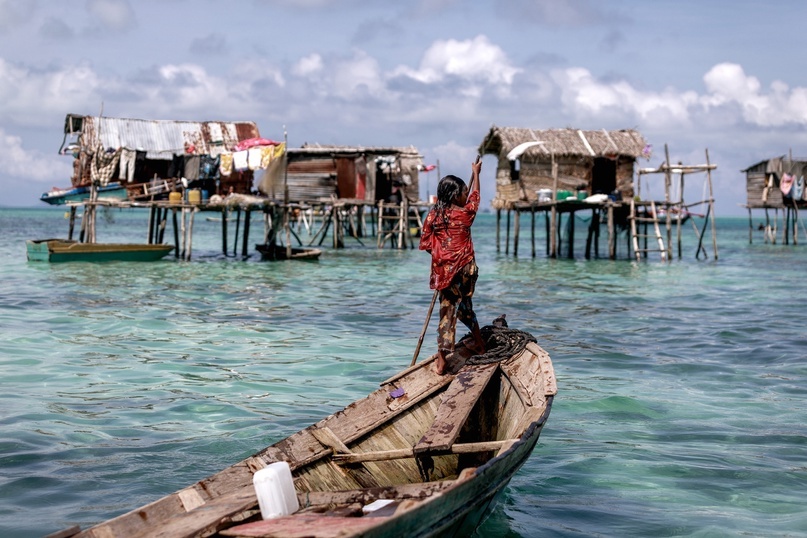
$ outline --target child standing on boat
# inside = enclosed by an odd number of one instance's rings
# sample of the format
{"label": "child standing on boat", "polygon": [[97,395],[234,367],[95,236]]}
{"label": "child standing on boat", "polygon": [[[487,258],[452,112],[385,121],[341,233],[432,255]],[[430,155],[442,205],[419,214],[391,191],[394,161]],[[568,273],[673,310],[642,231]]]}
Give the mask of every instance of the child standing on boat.
{"label": "child standing on boat", "polygon": [[454,351],[457,319],[470,329],[475,341],[475,352],[484,353],[484,343],[472,304],[472,299],[478,274],[471,234],[471,228],[480,205],[479,176],[482,162],[478,159],[472,166],[470,188],[458,176],[448,175],[440,180],[437,189],[437,202],[425,219],[419,247],[432,255],[430,288],[438,291],[440,300],[440,319],[438,327],[438,356],[436,362],[436,372],[441,375],[445,373],[447,355]]}

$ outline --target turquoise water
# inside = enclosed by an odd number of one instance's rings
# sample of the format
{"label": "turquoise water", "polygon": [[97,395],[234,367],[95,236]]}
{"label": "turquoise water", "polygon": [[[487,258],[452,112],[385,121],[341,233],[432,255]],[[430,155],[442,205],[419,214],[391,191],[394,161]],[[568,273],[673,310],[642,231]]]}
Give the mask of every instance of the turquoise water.
{"label": "turquoise water", "polygon": [[[427,255],[417,251],[378,250],[349,241],[345,250],[326,249],[318,263],[270,263],[221,257],[219,224],[196,219],[193,261],[180,263],[171,257],[157,263],[51,264],[26,262],[24,240],[67,235],[63,210],[51,209],[0,209],[0,521],[0,536],[39,536],[75,524],[88,526],[168,494],[241,459],[367,394],[388,376],[409,364],[430,299]],[[518,259],[496,252],[494,216],[482,214],[473,228],[481,273],[474,304],[483,323],[505,312],[512,327],[531,331],[553,358],[560,392],[538,445],[478,534],[484,536],[791,536],[807,534],[807,362],[804,358],[807,347],[807,238],[798,246],[748,244],[747,218],[718,219],[720,261],[695,261],[693,230],[685,230],[684,259],[673,263],[562,259],[532,258],[523,235]],[[100,215],[98,241],[145,241],[145,214],[119,211]],[[434,321],[420,356],[430,355],[434,346]]]}

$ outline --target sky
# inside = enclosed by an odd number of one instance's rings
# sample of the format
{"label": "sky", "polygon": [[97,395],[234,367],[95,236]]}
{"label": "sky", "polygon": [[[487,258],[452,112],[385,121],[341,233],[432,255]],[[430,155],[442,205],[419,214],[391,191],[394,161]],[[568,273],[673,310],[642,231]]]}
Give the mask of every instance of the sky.
{"label": "sky", "polygon": [[[693,165],[709,161],[718,166],[712,175],[717,215],[745,215],[745,168],[775,156],[807,157],[807,70],[805,66],[807,3],[800,0],[611,0],[400,0],[393,2],[371,0],[77,0],[0,0],[0,206],[44,206],[38,196],[54,187],[69,187],[72,158],[58,155],[66,114],[195,121],[255,121],[263,137],[279,140],[287,133],[290,148],[309,143],[367,146],[416,146],[427,164],[440,164],[440,173],[468,177],[477,149],[491,126],[596,130],[637,129],[652,146],[653,155],[638,166],[654,168],[663,163],[666,145],[672,161]],[[483,159],[482,201],[487,206],[495,194],[495,156]],[[686,177],[685,199],[695,201],[705,198],[705,174]],[[436,193],[437,171],[421,176],[421,196]],[[643,178],[642,192],[655,193],[664,177],[653,175]]]}

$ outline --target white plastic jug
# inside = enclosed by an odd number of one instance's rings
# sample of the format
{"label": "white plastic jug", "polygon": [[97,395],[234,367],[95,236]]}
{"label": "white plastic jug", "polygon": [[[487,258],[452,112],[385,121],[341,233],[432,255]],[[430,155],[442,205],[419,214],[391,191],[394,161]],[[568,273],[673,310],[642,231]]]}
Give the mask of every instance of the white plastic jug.
{"label": "white plastic jug", "polygon": [[262,517],[265,520],[289,515],[300,509],[294,486],[291,471],[287,462],[275,462],[256,472],[253,477],[253,481]]}

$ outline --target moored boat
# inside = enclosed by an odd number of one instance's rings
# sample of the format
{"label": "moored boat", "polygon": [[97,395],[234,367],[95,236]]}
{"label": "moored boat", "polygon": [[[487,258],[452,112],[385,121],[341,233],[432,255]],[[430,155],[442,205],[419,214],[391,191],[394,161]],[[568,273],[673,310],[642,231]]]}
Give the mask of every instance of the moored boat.
{"label": "moored boat", "polygon": [[171,245],[159,244],[101,243],[83,243],[71,240],[57,239],[43,239],[41,240],[28,240],[26,244],[28,261],[62,262],[74,261],[91,262],[116,261],[155,261],[161,259],[173,249]]}
{"label": "moored boat", "polygon": [[290,259],[297,260],[306,260],[313,261],[318,259],[322,252],[320,249],[309,247],[291,247],[291,256],[286,246],[274,244],[256,244],[255,247],[261,255],[262,260],[277,261]]}
{"label": "moored boat", "polygon": [[[207,478],[163,498],[83,531],[75,527],[59,534],[63,537],[130,537],[141,536],[182,537],[221,536],[233,537],[468,536],[473,532],[496,497],[531,454],[548,417],[557,387],[550,357],[528,333],[497,326],[483,327],[488,353],[474,357],[462,339],[448,361],[449,373],[438,376],[432,366],[434,356],[384,381],[379,389],[324,419]],[[288,512],[263,520],[253,477],[278,464],[286,468],[294,490]],[[276,497],[289,494],[281,490],[273,492]]]}
{"label": "moored boat", "polygon": [[[81,186],[68,189],[63,189],[55,188],[41,195],[40,200],[51,205],[63,205],[70,202],[79,203],[89,200],[91,196],[91,186]],[[127,188],[119,183],[115,182],[104,186],[97,187],[97,197],[101,199],[109,199],[124,200],[128,199],[128,193]]]}

